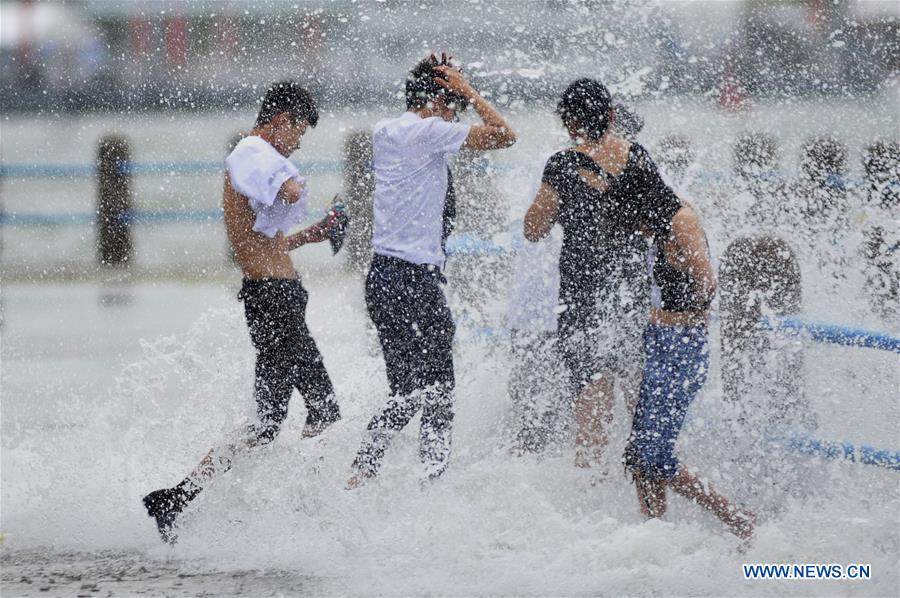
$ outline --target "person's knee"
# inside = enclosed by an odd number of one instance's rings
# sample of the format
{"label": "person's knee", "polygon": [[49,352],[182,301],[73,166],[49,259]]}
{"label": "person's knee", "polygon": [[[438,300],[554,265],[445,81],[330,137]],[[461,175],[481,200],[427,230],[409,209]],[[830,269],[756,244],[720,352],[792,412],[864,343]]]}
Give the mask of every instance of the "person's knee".
{"label": "person's knee", "polygon": [[432,410],[429,416],[431,427],[435,432],[442,432],[451,428],[454,418],[454,414],[451,407],[440,407]]}
{"label": "person's knee", "polygon": [[436,387],[446,390],[451,390],[455,384],[454,366],[451,347],[433,349],[427,359],[421,364],[416,373],[416,377],[421,388],[427,389],[432,387]]}

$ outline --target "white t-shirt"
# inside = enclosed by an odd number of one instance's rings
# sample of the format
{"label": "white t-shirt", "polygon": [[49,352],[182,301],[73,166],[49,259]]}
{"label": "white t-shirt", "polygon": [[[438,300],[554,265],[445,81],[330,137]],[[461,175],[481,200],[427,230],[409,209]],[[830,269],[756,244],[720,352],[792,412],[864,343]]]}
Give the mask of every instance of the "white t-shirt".
{"label": "white t-shirt", "polygon": [[240,141],[226,159],[226,168],[232,185],[239,193],[247,198],[256,218],[253,229],[269,237],[275,237],[279,230],[286,234],[303,220],[306,215],[308,192],[304,185],[299,201],[289,204],[277,199],[277,195],[284,182],[292,178],[305,185],[307,179],[299,175],[298,169],[267,142],[258,136],[248,136]]}
{"label": "white t-shirt", "polygon": [[373,168],[375,176],[373,249],[375,253],[399,258],[415,264],[432,264],[442,267],[445,257],[441,246],[442,220],[447,188],[447,156],[458,151],[469,133],[470,125],[444,121],[437,117],[422,118],[412,112],[405,112],[401,117],[380,120],[373,129]]}

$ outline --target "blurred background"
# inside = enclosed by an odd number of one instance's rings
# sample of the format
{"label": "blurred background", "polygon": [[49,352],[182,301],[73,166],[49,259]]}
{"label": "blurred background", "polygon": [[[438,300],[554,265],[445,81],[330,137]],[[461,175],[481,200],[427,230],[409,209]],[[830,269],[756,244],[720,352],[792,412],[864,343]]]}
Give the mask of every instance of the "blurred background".
{"label": "blurred background", "polygon": [[192,110],[249,106],[258,98],[258,87],[282,77],[299,77],[328,106],[389,102],[396,94],[397,83],[415,58],[438,47],[456,52],[482,90],[527,101],[552,98],[560,85],[577,76],[590,75],[613,81],[633,80],[628,92],[633,95],[717,95],[729,79],[753,96],[839,95],[876,89],[899,68],[897,3],[890,1],[832,2],[824,0],[699,2],[620,2],[547,0],[476,2],[332,1],[147,0],[140,2],[3,0],[1,7],[3,111]]}
{"label": "blurred background", "polygon": [[876,136],[896,132],[897,74],[900,69],[900,5],[893,1],[829,2],[823,0],[700,2],[537,0],[519,1],[271,1],[229,0],[63,1],[0,1],[0,126],[0,225],[3,235],[2,272],[7,279],[74,278],[95,274],[99,237],[97,161],[99,139],[109,135],[124,139],[132,175],[121,215],[130,225],[130,269],[154,276],[209,276],[211,272],[230,272],[220,220],[221,161],[234,137],[249,128],[264,87],[279,78],[294,77],[309,87],[323,108],[323,122],[295,156],[315,178],[317,215],[346,184],[345,137],[402,108],[402,80],[412,64],[432,50],[453,52],[476,86],[526,133],[513,151],[498,154],[495,169],[510,222],[515,222],[528,199],[530,177],[543,156],[566,143],[551,106],[564,86],[576,76],[598,77],[647,121],[640,139],[651,146],[671,132],[688,136],[692,156],[708,174],[731,171],[731,143],[752,126],[775,135],[784,168],[795,166],[805,137],[848,131],[849,168],[859,170],[858,152]]}

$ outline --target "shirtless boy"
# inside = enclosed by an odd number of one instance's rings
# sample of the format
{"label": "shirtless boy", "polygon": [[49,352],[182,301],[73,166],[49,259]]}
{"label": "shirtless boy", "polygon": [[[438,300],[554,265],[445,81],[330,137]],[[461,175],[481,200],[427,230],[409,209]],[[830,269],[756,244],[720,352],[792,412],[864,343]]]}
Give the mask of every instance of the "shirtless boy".
{"label": "shirtless boy", "polygon": [[229,470],[235,454],[274,441],[287,414],[288,403],[295,387],[306,403],[307,415],[303,436],[315,436],[341,417],[322,357],[306,325],[305,314],[308,296],[290,259],[289,251],[306,244],[324,241],[339,223],[333,215],[296,234],[287,235],[305,217],[308,197],[307,180],[287,158],[299,148],[303,134],[319,120],[314,98],[293,80],[274,83],[266,93],[253,129],[235,148],[226,160],[223,202],[225,224],[229,241],[243,274],[243,282],[238,298],[243,301],[249,332],[256,351],[255,387],[258,421],[239,429],[223,446],[212,449],[196,469],[175,487],[158,490],[147,495],[143,501],[149,515],[155,519],[162,538],[168,542],[175,542],[178,516],[209,482]]}

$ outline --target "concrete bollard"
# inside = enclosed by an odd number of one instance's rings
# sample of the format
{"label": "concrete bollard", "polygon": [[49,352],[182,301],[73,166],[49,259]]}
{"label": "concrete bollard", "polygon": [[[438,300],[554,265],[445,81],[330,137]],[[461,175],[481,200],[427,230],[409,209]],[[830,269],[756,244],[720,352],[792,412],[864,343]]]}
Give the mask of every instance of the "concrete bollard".
{"label": "concrete bollard", "polygon": [[352,220],[345,241],[345,250],[347,254],[346,265],[351,271],[364,272],[371,260],[373,225],[373,201],[375,182],[371,166],[373,154],[371,134],[364,131],[357,131],[349,134],[345,140],[343,151],[344,159],[343,182],[343,200]]}
{"label": "concrete bollard", "polygon": [[841,228],[846,224],[847,192],[846,184],[848,149],[844,143],[832,137],[821,137],[808,140],[803,147],[801,161],[801,175],[797,185],[797,195],[802,198],[802,208],[803,214],[813,226],[835,229]]}
{"label": "concrete bollard", "polygon": [[[721,321],[722,377],[725,398],[730,401],[755,402],[759,396],[772,401],[763,410],[777,419],[805,420],[812,417],[803,395],[803,354],[801,350],[778,347],[773,343],[771,333],[759,330],[759,321],[765,309],[777,315],[796,314],[800,309],[802,296],[800,268],[794,251],[784,240],[770,236],[738,238],[729,245],[723,256],[719,277]],[[773,351],[777,354],[776,359],[770,359]]]}
{"label": "concrete bollard", "polygon": [[[484,152],[464,149],[455,155],[451,162],[456,197],[455,234],[461,239],[465,234],[477,241],[492,241],[495,235],[508,232],[509,201],[506,194],[501,191],[496,182],[490,156]],[[476,327],[491,327],[494,314],[491,307],[505,300],[514,263],[510,255],[458,254],[452,256],[445,265],[445,274],[450,281],[449,292],[458,299],[457,317],[468,320]]]}
{"label": "concrete bollard", "polygon": [[657,154],[659,167],[678,185],[682,184],[689,169],[696,159],[696,153],[688,137],[680,133],[673,133],[664,136],[657,142],[658,150]]}
{"label": "concrete bollard", "polygon": [[862,159],[862,163],[867,184],[866,199],[870,205],[879,205],[885,209],[892,210],[900,207],[900,152],[900,142],[880,139],[865,148]]}
{"label": "concrete bollard", "polygon": [[760,227],[768,229],[791,227],[797,225],[796,209],[788,195],[784,180],[780,174],[780,153],[777,140],[772,134],[761,132],[745,132],[736,139],[732,149],[732,169],[738,181],[738,188],[749,195],[753,202],[747,207],[741,223],[756,228]]}
{"label": "concrete bollard", "polygon": [[777,169],[779,165],[778,145],[777,141],[773,135],[761,132],[747,132],[740,135],[732,147],[733,168],[735,173],[739,178],[747,180]]}
{"label": "concrete bollard", "polygon": [[455,233],[474,233],[484,238],[489,238],[498,233],[507,231],[508,225],[509,202],[506,196],[500,192],[495,183],[490,155],[485,152],[463,149],[456,154],[451,163],[456,195]]}
{"label": "concrete bollard", "polygon": [[99,141],[96,166],[98,195],[96,233],[99,262],[101,266],[128,266],[133,255],[133,243],[128,219],[133,203],[132,176],[127,167],[131,154],[129,143],[125,138],[114,134],[105,136]]}
{"label": "concrete bollard", "polygon": [[871,144],[864,150],[862,162],[866,180],[865,208],[861,215],[863,227],[863,240],[861,251],[865,261],[863,270],[865,278],[864,290],[872,312],[889,321],[895,320],[900,314],[900,255],[896,249],[900,244],[900,232],[893,223],[895,215],[900,206],[900,142],[881,139]]}

